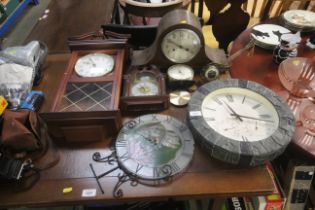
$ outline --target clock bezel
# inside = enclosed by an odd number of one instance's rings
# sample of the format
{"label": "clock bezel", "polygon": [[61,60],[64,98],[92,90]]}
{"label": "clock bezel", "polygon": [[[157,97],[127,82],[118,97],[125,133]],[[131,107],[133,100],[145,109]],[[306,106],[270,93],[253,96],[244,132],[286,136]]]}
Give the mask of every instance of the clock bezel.
{"label": "clock bezel", "polygon": [[[207,83],[200,87],[192,96],[188,106],[188,121],[193,133],[198,137],[196,138],[205,150],[210,156],[229,163],[237,165],[252,166],[263,164],[265,161],[273,159],[282,153],[291,140],[295,127],[295,120],[291,111],[278,95],[269,89],[257,83],[245,80],[233,79],[226,80],[218,80]],[[247,141],[239,141],[228,138],[220,134],[210,127],[203,117],[201,106],[205,97],[212,92],[216,90],[231,87],[236,87],[248,89],[261,95],[271,102],[275,109],[279,117],[279,123],[278,127],[272,135],[259,141],[255,141],[251,142]]]}

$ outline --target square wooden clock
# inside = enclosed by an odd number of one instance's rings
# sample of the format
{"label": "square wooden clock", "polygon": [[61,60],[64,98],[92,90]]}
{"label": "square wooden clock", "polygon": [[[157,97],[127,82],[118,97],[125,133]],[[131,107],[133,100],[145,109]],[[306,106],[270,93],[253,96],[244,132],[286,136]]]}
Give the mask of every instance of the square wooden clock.
{"label": "square wooden clock", "polygon": [[71,56],[62,78],[56,95],[54,98],[51,110],[47,113],[41,113],[48,126],[48,130],[53,137],[59,138],[63,138],[68,141],[94,141],[101,140],[107,136],[114,134],[121,128],[121,117],[119,107],[123,68],[125,59],[125,49],[126,43],[122,41],[113,43],[113,42],[97,40],[98,41],[87,42],[81,41],[70,46],[71,51]]}

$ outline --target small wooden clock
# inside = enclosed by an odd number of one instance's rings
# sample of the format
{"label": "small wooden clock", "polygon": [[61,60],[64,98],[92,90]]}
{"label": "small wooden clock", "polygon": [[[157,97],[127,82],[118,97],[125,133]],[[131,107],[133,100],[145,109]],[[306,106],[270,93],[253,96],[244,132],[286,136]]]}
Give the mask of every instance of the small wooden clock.
{"label": "small wooden clock", "polygon": [[150,65],[148,66],[131,66],[130,70],[124,77],[124,88],[123,95],[121,98],[121,102],[120,106],[121,110],[126,111],[139,111],[158,110],[162,110],[168,108],[169,104],[169,97],[166,93],[165,81],[165,77],[155,65]]}

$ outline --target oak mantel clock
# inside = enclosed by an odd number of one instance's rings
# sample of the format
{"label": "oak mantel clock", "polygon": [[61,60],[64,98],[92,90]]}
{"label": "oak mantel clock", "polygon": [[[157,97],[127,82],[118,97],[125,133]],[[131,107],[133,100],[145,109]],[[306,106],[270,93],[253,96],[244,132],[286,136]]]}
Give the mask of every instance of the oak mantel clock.
{"label": "oak mantel clock", "polygon": [[203,66],[211,62],[224,63],[225,54],[223,50],[210,48],[205,45],[200,23],[197,17],[192,13],[187,10],[179,9],[168,12],[163,16],[159,24],[156,38],[151,46],[143,50],[133,51],[132,60],[133,65],[140,65],[155,64],[160,67],[167,68],[174,64],[185,64],[193,66]]}

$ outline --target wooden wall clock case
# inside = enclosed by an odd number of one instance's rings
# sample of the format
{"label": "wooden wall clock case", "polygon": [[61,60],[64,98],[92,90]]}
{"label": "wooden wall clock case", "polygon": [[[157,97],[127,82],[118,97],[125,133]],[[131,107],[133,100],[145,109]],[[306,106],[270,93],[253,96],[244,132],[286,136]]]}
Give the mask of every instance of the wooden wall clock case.
{"label": "wooden wall clock case", "polygon": [[[121,128],[121,117],[119,109],[119,104],[122,79],[122,75],[125,59],[126,40],[116,40],[112,41],[106,40],[90,40],[86,41],[71,42],[70,48],[71,52],[71,56],[62,78],[56,95],[53,102],[50,112],[46,113],[41,113],[41,115],[46,122],[48,126],[49,133],[56,138],[61,138],[69,142],[76,141],[96,141],[101,140],[105,137],[115,133]],[[113,72],[99,77],[79,77],[74,70],[75,63],[81,57],[91,53],[104,53],[113,56],[115,62]]]}

